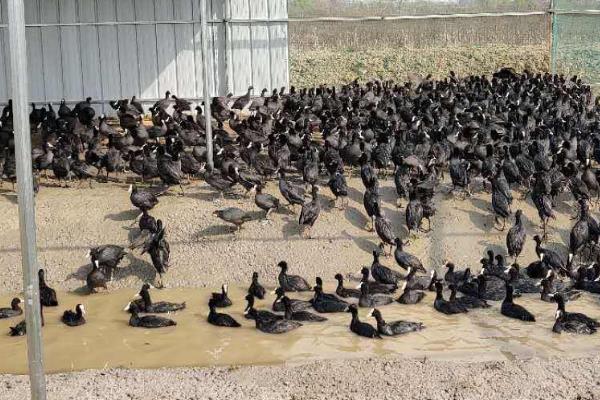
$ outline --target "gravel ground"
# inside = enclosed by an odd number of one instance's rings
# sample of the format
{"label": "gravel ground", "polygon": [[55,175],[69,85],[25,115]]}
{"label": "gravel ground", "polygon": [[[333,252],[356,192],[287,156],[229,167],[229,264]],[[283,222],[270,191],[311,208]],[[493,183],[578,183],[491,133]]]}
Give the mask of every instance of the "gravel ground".
{"label": "gravel ground", "polygon": [[[541,400],[552,398],[567,400],[596,399],[600,397],[600,382],[597,377],[600,370],[600,358],[573,360],[531,360],[524,362],[494,362],[478,363],[430,362],[425,360],[371,359],[351,361],[330,361],[299,365],[237,367],[208,369],[120,370],[90,371],[74,374],[58,374],[48,377],[49,399],[146,399],[210,399],[214,400],[255,399],[294,399],[432,399]],[[0,376],[0,397],[4,400],[23,400],[29,398],[27,377]]]}
{"label": "gravel ground", "polygon": [[[599,359],[576,360],[537,360],[484,363],[448,362],[426,362],[402,359],[382,359],[343,361],[319,361],[306,366],[289,364],[261,367],[127,371],[117,370],[54,375],[49,377],[49,391],[53,399],[139,398],[206,399],[365,398],[542,399],[551,394],[560,399],[599,398],[597,378]],[[329,209],[330,189],[321,190],[323,211],[313,230],[314,240],[301,240],[298,234],[297,213],[285,210],[272,214],[272,223],[264,224],[251,198],[231,197],[220,201],[203,183],[186,187],[186,197],[177,196],[178,191],[163,197],[152,214],[166,221],[172,252],[172,267],[164,279],[168,287],[217,287],[226,282],[232,285],[248,286],[252,271],[259,271],[266,286],[274,286],[277,272],[276,263],[284,258],[290,265],[290,272],[310,278],[319,275],[330,281],[336,272],[354,273],[371,261],[371,252],[378,243],[377,235],[364,230],[367,219],[363,211],[361,179],[350,180],[350,201],[347,210]],[[137,214],[130,204],[126,184],[110,184],[88,189],[43,187],[36,200],[40,265],[47,267],[49,284],[59,289],[73,290],[82,286],[89,266],[84,254],[90,246],[110,243],[126,245],[137,232],[131,225]],[[419,234],[408,249],[423,260],[426,267],[441,270],[442,263],[450,259],[459,266],[476,268],[486,248],[504,252],[505,232],[494,231],[489,194],[479,193],[466,200],[447,195],[443,187],[437,197],[438,211],[429,234]],[[16,198],[5,186],[0,191],[0,266],[0,293],[19,292],[21,284]],[[141,281],[155,279],[149,259],[136,253],[124,261],[109,288],[139,287]],[[225,206],[235,206],[253,212],[257,220],[247,223],[242,231],[236,235],[211,213]],[[558,220],[553,221],[549,246],[563,250],[570,228],[571,203],[558,202]],[[396,208],[393,182],[387,180],[382,187],[384,210],[400,237],[406,237],[403,209]],[[0,382],[0,399],[27,399],[24,377],[2,376]],[[537,215],[531,203],[517,200],[512,209],[523,208],[529,235],[539,231]],[[521,261],[525,265],[535,258],[534,243],[530,235]],[[276,183],[270,183],[268,192],[277,192]],[[386,259],[385,264],[393,265],[393,259]]]}

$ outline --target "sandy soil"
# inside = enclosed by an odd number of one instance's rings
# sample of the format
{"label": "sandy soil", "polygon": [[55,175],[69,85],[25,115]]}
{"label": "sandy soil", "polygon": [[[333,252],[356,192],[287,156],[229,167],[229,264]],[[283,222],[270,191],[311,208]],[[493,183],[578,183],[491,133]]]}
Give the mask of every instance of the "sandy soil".
{"label": "sandy soil", "polygon": [[[518,398],[535,399],[554,394],[559,398],[597,398],[600,394],[595,376],[599,370],[597,359],[484,363],[453,363],[379,359],[351,361],[324,361],[311,364],[310,368],[290,365],[233,369],[89,372],[49,377],[51,398],[181,398],[411,398]],[[186,198],[174,194],[163,197],[152,214],[166,221],[172,252],[172,267],[164,279],[168,287],[218,287],[221,283],[248,285],[252,271],[258,271],[265,285],[274,286],[277,272],[276,263],[283,259],[289,261],[291,272],[311,278],[318,275],[330,282],[335,272],[354,273],[371,262],[371,252],[379,242],[376,234],[363,230],[367,221],[362,204],[362,189],[359,178],[351,179],[350,206],[344,211],[329,208],[329,189],[322,190],[323,211],[313,230],[314,240],[299,239],[296,213],[284,210],[272,215],[273,222],[266,224],[258,221],[261,216],[252,200],[235,197],[217,201],[211,190],[202,183],[186,188]],[[93,189],[64,189],[43,187],[37,198],[39,261],[47,270],[49,285],[66,290],[80,289],[89,266],[84,254],[90,246],[112,243],[126,245],[138,230],[130,226],[137,213],[132,207],[124,184],[98,185]],[[441,269],[443,262],[452,259],[460,268],[468,266],[476,269],[486,248],[504,252],[505,232],[494,231],[489,194],[479,193],[466,201],[440,193],[437,197],[438,213],[433,221],[432,232],[412,241],[409,251],[420,257],[427,268]],[[0,293],[17,292],[21,285],[16,197],[0,187],[0,266]],[[136,253],[123,261],[110,288],[139,287],[141,281],[155,278],[149,259]],[[257,221],[250,221],[237,236],[212,213],[216,208],[236,206],[256,213]],[[565,251],[564,246],[572,223],[569,219],[572,208],[570,203],[558,202],[558,220],[553,221],[549,246]],[[393,182],[387,181],[382,189],[385,212],[402,238],[406,236],[403,209],[396,208]],[[0,379],[0,399],[26,399],[25,378],[5,376]],[[537,214],[531,202],[516,202],[512,209],[523,208],[529,235],[539,232]],[[529,236],[521,262],[526,264],[535,258],[534,243]],[[276,193],[276,183],[271,183],[268,191]],[[394,265],[393,259],[385,259],[384,263]]]}
{"label": "sandy soil", "polygon": [[[597,376],[600,366],[600,358],[568,361],[561,360],[513,362],[463,363],[418,360],[372,359],[349,361],[314,362],[309,365],[261,366],[238,368],[148,370],[112,370],[53,375],[48,378],[49,399],[108,399],[112,400],[131,399],[209,399],[213,400],[260,399],[292,400],[309,399],[427,399],[545,400],[551,398],[566,400],[596,399],[600,397],[600,383]],[[24,400],[29,398],[28,377],[0,376],[0,398],[7,400]]]}

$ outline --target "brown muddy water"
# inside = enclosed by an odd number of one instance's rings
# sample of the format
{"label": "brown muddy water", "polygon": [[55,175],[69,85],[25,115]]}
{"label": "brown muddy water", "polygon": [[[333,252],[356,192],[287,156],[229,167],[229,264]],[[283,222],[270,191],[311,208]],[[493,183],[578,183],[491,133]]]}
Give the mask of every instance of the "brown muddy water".
{"label": "brown muddy water", "polygon": [[[303,362],[318,359],[341,359],[391,355],[418,358],[475,361],[559,357],[577,357],[595,354],[600,347],[600,335],[580,336],[552,333],[555,304],[541,302],[536,294],[515,300],[536,315],[537,323],[523,323],[503,317],[499,312],[500,302],[485,310],[475,310],[461,316],[446,316],[435,311],[432,306],[434,295],[429,292],[421,304],[409,306],[396,303],[379,308],[387,321],[402,319],[422,322],[427,326],[423,331],[393,338],[374,340],[358,337],[349,331],[350,313],[328,314],[329,321],[322,323],[305,323],[303,327],[283,335],[269,335],[256,330],[253,322],[243,317],[245,288],[230,288],[230,296],[234,305],[220,312],[227,312],[243,325],[236,329],[215,327],[205,322],[208,311],[206,304],[211,290],[203,289],[167,289],[150,291],[153,301],[187,301],[187,310],[168,315],[177,322],[178,326],[159,329],[132,328],[128,324],[129,314],[122,309],[138,291],[133,289],[92,295],[58,292],[60,307],[45,308],[45,325],[43,332],[46,371],[53,373],[76,370],[114,368],[145,368],[286,363]],[[8,337],[9,328],[22,320],[23,316],[7,320],[0,320],[0,373],[23,374],[27,372],[26,337]],[[600,303],[598,297],[586,294],[578,300],[567,304],[567,310],[583,312],[592,317],[600,318]],[[65,309],[74,307],[78,303],[85,304],[87,324],[80,327],[67,327],[59,320]],[[271,294],[268,300],[255,302],[256,309],[269,309],[273,298]],[[365,317],[369,309],[359,309],[361,320],[375,324],[374,319]],[[0,306],[5,307],[13,296],[0,296]],[[309,299],[310,294],[294,294],[289,297]]]}

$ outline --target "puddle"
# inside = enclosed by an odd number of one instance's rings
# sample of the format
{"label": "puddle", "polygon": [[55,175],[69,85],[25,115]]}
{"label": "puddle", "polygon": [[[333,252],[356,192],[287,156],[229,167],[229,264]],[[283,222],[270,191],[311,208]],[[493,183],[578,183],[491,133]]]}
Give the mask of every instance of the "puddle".
{"label": "puddle", "polygon": [[[532,295],[516,300],[536,315],[536,324],[519,323],[499,314],[499,302],[486,310],[476,310],[461,316],[446,316],[433,310],[434,293],[428,293],[422,304],[409,306],[396,303],[380,308],[386,321],[403,319],[423,322],[427,327],[422,331],[399,337],[374,340],[360,338],[349,331],[350,313],[328,314],[329,322],[309,324],[284,335],[269,335],[256,330],[253,322],[243,317],[245,289],[231,287],[230,296],[235,305],[224,310],[239,321],[243,328],[233,329],[213,327],[206,322],[208,299],[211,289],[168,289],[151,291],[153,301],[187,301],[187,309],[169,316],[177,322],[178,326],[152,330],[133,328],[128,325],[129,314],[122,309],[138,291],[131,289],[87,296],[74,293],[58,293],[60,306],[56,308],[45,308],[45,325],[43,333],[46,372],[52,373],[77,370],[111,368],[144,368],[287,363],[319,359],[359,358],[390,355],[434,359],[474,361],[559,357],[578,357],[597,352],[600,336],[555,335],[551,332],[555,309],[555,304],[541,302],[537,296]],[[27,374],[26,337],[8,337],[9,326],[13,326],[24,318],[20,317],[0,321],[0,373]],[[74,307],[78,303],[84,304],[88,312],[86,326],[73,328],[63,325],[59,320],[65,309]],[[592,317],[600,317],[598,297],[586,294],[577,301],[567,304],[568,310],[582,312]],[[273,297],[269,301],[257,301],[255,307],[261,309],[270,308]],[[0,306],[6,307],[14,296],[0,296]],[[310,298],[310,294],[289,294],[293,298]],[[364,322],[368,309],[360,309],[359,314]]]}

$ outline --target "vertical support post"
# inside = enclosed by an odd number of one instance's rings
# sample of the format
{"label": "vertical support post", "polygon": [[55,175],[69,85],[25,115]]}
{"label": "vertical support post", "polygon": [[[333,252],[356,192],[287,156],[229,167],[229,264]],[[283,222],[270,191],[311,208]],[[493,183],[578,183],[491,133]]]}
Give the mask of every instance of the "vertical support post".
{"label": "vertical support post", "polygon": [[211,108],[211,96],[209,84],[209,70],[208,53],[209,49],[208,42],[208,30],[207,26],[208,14],[208,0],[201,0],[201,19],[202,41],[203,70],[204,94],[204,109],[206,124],[205,129],[206,133],[207,163],[211,170],[214,168],[213,157],[212,123]]}
{"label": "vertical support post", "polygon": [[550,54],[550,59],[551,73],[556,74],[557,69],[556,65],[557,61],[557,41],[558,31],[557,16],[555,10],[556,5],[556,1],[552,0],[550,3],[551,25],[550,42],[551,49]]}
{"label": "vertical support post", "polygon": [[232,28],[231,23],[232,15],[231,4],[231,0],[224,0],[225,6],[225,44],[226,72],[227,70],[226,79],[226,84],[228,93],[233,93],[234,89],[233,80],[233,59],[232,36]]}
{"label": "vertical support post", "polygon": [[15,149],[18,194],[20,238],[23,273],[28,356],[31,394],[32,400],[46,400],[46,393],[42,351],[40,296],[39,289],[36,241],[35,208],[33,192],[30,127],[29,123],[28,106],[27,57],[24,12],[24,0],[11,0],[6,3],[8,7],[8,24],[10,49]]}

